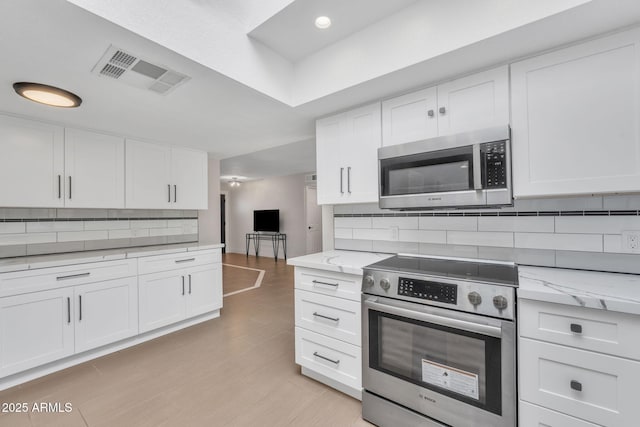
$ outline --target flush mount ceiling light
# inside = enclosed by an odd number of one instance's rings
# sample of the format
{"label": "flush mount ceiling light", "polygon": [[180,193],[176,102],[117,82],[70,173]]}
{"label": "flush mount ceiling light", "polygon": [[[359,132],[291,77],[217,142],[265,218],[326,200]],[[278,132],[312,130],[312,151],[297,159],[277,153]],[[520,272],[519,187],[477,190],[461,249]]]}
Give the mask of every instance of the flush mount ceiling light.
{"label": "flush mount ceiling light", "polygon": [[229,182],[230,186],[233,187],[238,187],[240,186],[240,182],[239,182],[237,177],[233,177]]}
{"label": "flush mount ceiling light", "polygon": [[316,18],[315,22],[315,26],[320,29],[326,29],[330,27],[331,25],[331,21],[329,17],[325,16],[320,16]]}
{"label": "flush mount ceiling light", "polygon": [[32,101],[51,106],[67,108],[73,108],[77,107],[82,103],[82,99],[76,95],[68,91],[52,86],[37,83],[25,82],[18,82],[13,84],[13,87],[16,93],[23,97]]}

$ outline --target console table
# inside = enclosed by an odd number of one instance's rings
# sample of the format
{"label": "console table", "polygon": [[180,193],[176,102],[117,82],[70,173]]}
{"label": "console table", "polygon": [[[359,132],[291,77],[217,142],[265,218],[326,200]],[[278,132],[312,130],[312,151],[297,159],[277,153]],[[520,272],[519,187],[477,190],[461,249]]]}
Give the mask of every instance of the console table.
{"label": "console table", "polygon": [[249,254],[250,242],[253,241],[254,248],[256,256],[259,256],[260,242],[262,240],[269,240],[272,242],[274,257],[275,261],[277,261],[279,252],[280,242],[282,242],[284,258],[286,261],[287,257],[287,251],[286,253],[287,245],[286,233],[252,232],[250,233],[246,233],[246,256],[250,255]]}

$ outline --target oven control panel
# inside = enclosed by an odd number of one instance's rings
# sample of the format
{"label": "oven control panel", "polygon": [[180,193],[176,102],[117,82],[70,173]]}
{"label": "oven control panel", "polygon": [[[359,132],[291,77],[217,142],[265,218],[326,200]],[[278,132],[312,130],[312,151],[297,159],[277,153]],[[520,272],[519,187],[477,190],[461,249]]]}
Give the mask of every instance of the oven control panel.
{"label": "oven control panel", "polygon": [[452,304],[457,304],[457,285],[424,280],[413,279],[402,277],[400,277],[398,284],[398,295]]}

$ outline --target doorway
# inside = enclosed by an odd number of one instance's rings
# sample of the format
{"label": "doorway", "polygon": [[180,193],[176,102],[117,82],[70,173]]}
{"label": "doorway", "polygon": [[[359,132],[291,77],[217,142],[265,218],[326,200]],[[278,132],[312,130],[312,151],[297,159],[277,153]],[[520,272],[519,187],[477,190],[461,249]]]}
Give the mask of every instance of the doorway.
{"label": "doorway", "polygon": [[226,253],[227,243],[226,239],[228,235],[228,227],[226,217],[227,219],[227,199],[228,193],[224,190],[220,195],[220,234],[221,238],[220,242],[225,245],[222,248],[222,253]]}
{"label": "doorway", "polygon": [[305,186],[305,203],[306,233],[306,253],[308,254],[322,251],[322,209],[317,203],[317,188],[310,186]]}

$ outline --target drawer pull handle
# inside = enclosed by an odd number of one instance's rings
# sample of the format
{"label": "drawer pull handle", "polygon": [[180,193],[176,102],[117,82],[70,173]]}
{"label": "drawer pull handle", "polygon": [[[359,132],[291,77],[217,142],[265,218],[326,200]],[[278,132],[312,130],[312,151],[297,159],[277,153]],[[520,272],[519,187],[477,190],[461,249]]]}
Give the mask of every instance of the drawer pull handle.
{"label": "drawer pull handle", "polygon": [[582,325],[573,323],[571,325],[570,323],[570,328],[571,332],[579,334],[583,333],[582,332]]}
{"label": "drawer pull handle", "polygon": [[327,361],[333,363],[337,365],[340,363],[340,360],[335,360],[322,355],[317,352],[314,352],[313,354],[314,356]]}
{"label": "drawer pull handle", "polygon": [[315,284],[319,284],[331,286],[336,287],[340,286],[339,285],[338,283],[333,283],[321,281],[315,280],[313,280],[312,283]]}
{"label": "drawer pull handle", "polygon": [[182,263],[195,261],[195,258],[188,258],[190,259],[175,260],[175,263]]}
{"label": "drawer pull handle", "polygon": [[322,318],[336,322],[339,322],[340,319],[338,318],[331,317],[320,314],[314,311],[313,316]]}
{"label": "drawer pull handle", "polygon": [[87,273],[73,274],[74,275],[60,276],[56,277],[56,280],[60,281],[61,280],[65,280],[83,277],[87,277],[90,276],[91,273],[89,272],[85,272]]}
{"label": "drawer pull handle", "polygon": [[576,391],[582,391],[582,385],[580,382],[573,380],[570,383],[571,390],[572,389]]}

